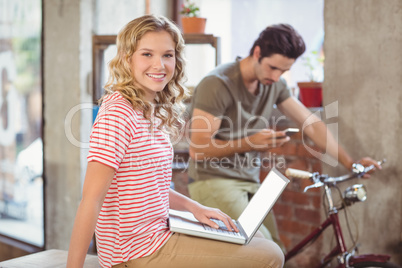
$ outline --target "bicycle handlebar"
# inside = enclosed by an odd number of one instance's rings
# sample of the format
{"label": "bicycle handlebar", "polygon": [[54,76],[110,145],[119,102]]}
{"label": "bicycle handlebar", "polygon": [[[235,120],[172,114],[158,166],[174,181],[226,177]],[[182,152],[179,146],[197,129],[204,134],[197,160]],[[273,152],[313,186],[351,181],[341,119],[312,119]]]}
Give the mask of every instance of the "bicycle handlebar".
{"label": "bicycle handlebar", "polygon": [[[291,177],[303,179],[311,179],[314,183],[314,184],[306,187],[304,191],[308,190],[310,188],[314,188],[321,187],[325,185],[331,185],[358,177],[361,177],[368,172],[374,169],[376,166],[372,165],[365,167],[362,165],[357,163],[352,166],[352,173],[344,175],[337,177],[331,177],[325,174],[320,174],[317,172],[312,173],[305,171],[296,169],[288,168],[285,172],[286,176]],[[378,161],[378,165],[381,165],[386,162],[386,158],[381,161]]]}
{"label": "bicycle handlebar", "polygon": [[289,177],[291,177],[303,179],[309,179],[314,175],[311,173],[306,171],[290,168],[289,168],[285,171],[285,175]]}

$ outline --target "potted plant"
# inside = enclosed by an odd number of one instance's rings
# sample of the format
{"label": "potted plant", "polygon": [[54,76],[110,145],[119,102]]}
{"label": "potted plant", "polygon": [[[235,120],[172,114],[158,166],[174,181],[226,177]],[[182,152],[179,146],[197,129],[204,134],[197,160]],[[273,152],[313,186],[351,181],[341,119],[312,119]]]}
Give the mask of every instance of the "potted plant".
{"label": "potted plant", "polygon": [[183,33],[202,34],[205,32],[206,18],[203,18],[199,17],[200,8],[193,2],[190,2],[190,0],[185,0],[185,2],[181,5],[182,9],[179,14],[182,14],[181,20],[182,24]]}
{"label": "potted plant", "polygon": [[307,75],[310,81],[306,82],[299,82],[298,85],[300,92],[299,96],[302,103],[307,107],[322,107],[322,82],[318,82],[322,79],[319,78],[319,70],[322,65],[324,61],[324,56],[320,55],[318,51],[312,51],[308,56],[302,57],[303,65],[308,69]]}

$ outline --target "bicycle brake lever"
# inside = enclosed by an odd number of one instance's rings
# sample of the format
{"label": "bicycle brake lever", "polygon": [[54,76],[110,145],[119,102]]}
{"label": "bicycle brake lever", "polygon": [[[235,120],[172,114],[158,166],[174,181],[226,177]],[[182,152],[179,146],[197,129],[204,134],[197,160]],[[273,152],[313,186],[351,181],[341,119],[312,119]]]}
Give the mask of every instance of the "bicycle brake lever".
{"label": "bicycle brake lever", "polygon": [[317,182],[317,183],[310,185],[304,188],[304,192],[305,192],[310,189],[313,188],[318,188],[324,186],[324,183],[320,182]]}
{"label": "bicycle brake lever", "polygon": [[[370,165],[370,166],[364,168],[363,174],[364,174],[370,171],[376,167],[374,165]],[[386,160],[385,157],[383,160],[377,162],[377,164],[381,166],[383,164],[387,161]]]}

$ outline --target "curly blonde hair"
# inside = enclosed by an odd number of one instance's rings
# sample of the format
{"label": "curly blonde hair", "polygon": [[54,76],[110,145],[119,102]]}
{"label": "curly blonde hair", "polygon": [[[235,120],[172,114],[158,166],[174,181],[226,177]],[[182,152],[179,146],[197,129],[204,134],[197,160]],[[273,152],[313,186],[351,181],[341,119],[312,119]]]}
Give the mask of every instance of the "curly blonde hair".
{"label": "curly blonde hair", "polygon": [[[184,40],[180,31],[176,25],[168,19],[162,16],[150,15],[145,15],[129,22],[119,33],[116,40],[117,50],[117,55],[109,62],[109,77],[105,86],[106,94],[111,94],[117,91],[126,99],[130,102],[134,109],[143,111],[144,117],[151,122],[151,129],[154,123],[150,118],[152,116],[159,118],[161,122],[158,128],[165,131],[170,134],[177,135],[184,122],[182,115],[185,109],[183,102],[189,95],[189,91],[183,84],[186,78],[184,70],[185,69],[184,48]],[[170,34],[175,44],[175,56],[176,62],[174,74],[172,78],[161,92],[157,92],[154,105],[145,100],[145,92],[142,88],[138,87],[131,71],[129,62],[131,57],[136,50],[139,41],[147,32],[159,32],[164,31]]]}

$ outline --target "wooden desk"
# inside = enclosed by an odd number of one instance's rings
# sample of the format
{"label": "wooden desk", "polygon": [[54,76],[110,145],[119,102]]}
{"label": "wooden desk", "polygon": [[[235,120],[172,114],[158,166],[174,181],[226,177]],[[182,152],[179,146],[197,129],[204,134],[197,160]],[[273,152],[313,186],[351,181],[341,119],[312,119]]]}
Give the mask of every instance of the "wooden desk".
{"label": "wooden desk", "polygon": [[[3,268],[50,268],[64,268],[66,267],[68,251],[52,249],[40,252],[9,260],[0,262],[0,267]],[[100,267],[97,256],[93,255],[87,255],[84,266],[86,268],[98,268]]]}

